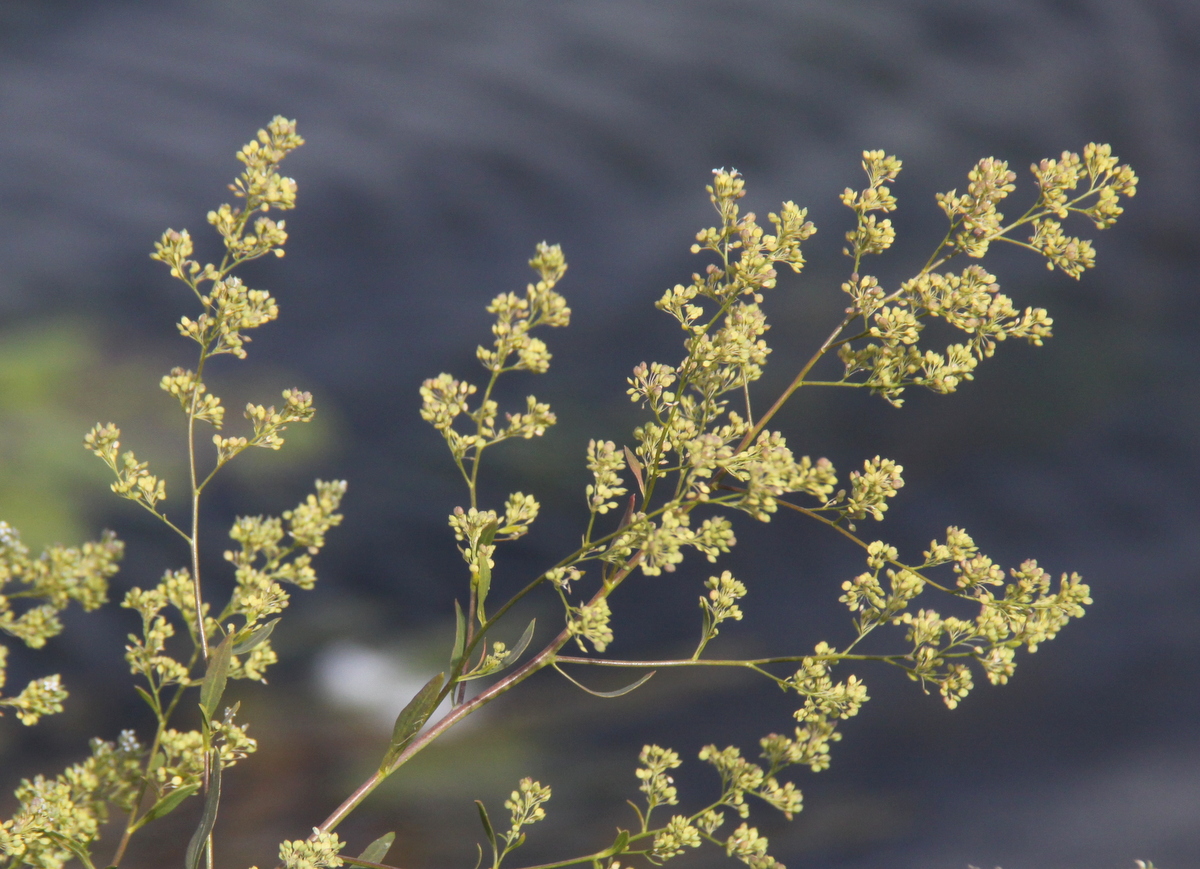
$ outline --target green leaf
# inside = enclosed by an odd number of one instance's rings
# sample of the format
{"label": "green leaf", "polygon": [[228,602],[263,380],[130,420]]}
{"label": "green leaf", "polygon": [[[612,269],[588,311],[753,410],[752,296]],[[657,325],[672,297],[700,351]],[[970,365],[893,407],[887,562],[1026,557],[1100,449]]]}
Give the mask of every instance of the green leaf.
{"label": "green leaf", "polygon": [[135,690],[156,713],[160,711],[159,707],[151,694],[140,686],[134,685]]}
{"label": "green leaf", "polygon": [[632,450],[627,446],[624,447],[624,454],[628,465],[635,478],[643,498],[645,498],[645,490],[643,478],[643,467]]}
{"label": "green leaf", "polygon": [[205,676],[200,687],[200,704],[207,720],[211,721],[225,689],[230,669],[233,634],[228,634],[211,654]]}
{"label": "green leaf", "polygon": [[554,668],[569,681],[586,692],[595,696],[607,699],[617,698],[631,692],[639,687],[649,680],[657,671],[649,672],[633,683],[623,688],[606,692],[596,691],[586,687],[563,671],[554,663]]}
{"label": "green leaf", "polygon": [[474,585],[476,592],[476,616],[481,625],[487,621],[485,605],[487,595],[490,589],[491,571],[489,559],[478,552],[475,557],[479,573],[474,580]]}
{"label": "green leaf", "polygon": [[155,803],[152,807],[137,823],[137,828],[162,817],[168,814],[187,798],[196,793],[200,787],[199,782],[181,787],[172,791]]}
{"label": "green leaf", "polygon": [[208,790],[200,823],[189,842],[185,859],[185,869],[198,869],[205,850],[205,845],[213,829],[217,816],[221,787],[221,770],[219,752],[215,751],[212,754],[212,764]]}
{"label": "green leaf", "polygon": [[487,546],[492,544],[498,528],[498,519],[487,524],[481,531],[478,543],[482,546]]}
{"label": "green leaf", "polygon": [[94,866],[86,849],[82,844],[66,836],[59,833],[47,830],[41,830],[40,832],[54,841],[61,846],[71,851],[84,865],[88,869],[94,869]]}
{"label": "green leaf", "polygon": [[465,651],[466,637],[466,620],[461,607],[456,598],[455,604],[456,630],[454,644],[452,651],[451,662],[452,671],[461,659]]}
{"label": "green leaf", "polygon": [[625,850],[628,844],[630,836],[629,831],[625,830],[619,830],[617,838],[612,845],[603,856],[608,857],[621,855]]}
{"label": "green leaf", "polygon": [[502,660],[502,667],[507,667],[514,663],[528,647],[533,637],[536,621],[536,619],[532,619],[514,648],[506,654]]}
{"label": "green leaf", "polygon": [[400,712],[395,723],[389,747],[380,766],[380,771],[385,773],[402,752],[404,748],[420,730],[436,707],[445,677],[445,673],[439,673],[428,681]]}
{"label": "green leaf", "polygon": [[276,624],[280,621],[279,616],[253,630],[249,635],[234,645],[232,649],[232,655],[242,655],[252,650],[266,641],[271,634]]}
{"label": "green leaf", "polygon": [[474,800],[486,835],[494,851],[497,849],[497,838],[492,825],[485,806],[480,800]]}
{"label": "green leaf", "polygon": [[491,575],[491,569],[488,558],[482,552],[483,547],[491,545],[497,532],[498,526],[498,520],[490,521],[481,531],[475,549],[475,558],[479,573],[475,579],[474,586],[476,590],[476,614],[481,625],[486,622],[485,602],[490,589]]}
{"label": "green leaf", "polygon": [[395,839],[395,832],[390,832],[373,841],[358,857],[362,860],[377,863],[382,863]]}

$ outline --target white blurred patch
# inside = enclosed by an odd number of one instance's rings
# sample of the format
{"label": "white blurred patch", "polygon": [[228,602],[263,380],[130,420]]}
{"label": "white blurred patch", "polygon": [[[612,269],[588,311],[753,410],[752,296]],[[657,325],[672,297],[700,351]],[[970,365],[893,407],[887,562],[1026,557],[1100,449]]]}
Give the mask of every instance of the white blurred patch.
{"label": "white blurred patch", "polygon": [[[332,643],[318,653],[314,662],[314,679],[319,695],[330,705],[357,713],[383,730],[391,730],[400,711],[434,674],[414,660],[396,651],[375,649],[349,641]],[[430,720],[435,720],[451,709],[447,698],[435,711]]]}

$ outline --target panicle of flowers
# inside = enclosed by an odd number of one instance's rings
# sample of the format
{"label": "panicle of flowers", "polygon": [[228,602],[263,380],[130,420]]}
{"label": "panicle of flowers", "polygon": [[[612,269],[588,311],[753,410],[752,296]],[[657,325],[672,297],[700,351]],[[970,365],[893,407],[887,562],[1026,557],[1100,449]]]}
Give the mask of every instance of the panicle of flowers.
{"label": "panicle of flowers", "polygon": [[744,614],[736,602],[746,595],[747,589],[743,583],[733,578],[732,574],[727,569],[718,576],[710,576],[705,583],[705,588],[709,589],[708,594],[699,598],[700,606],[704,613],[703,639],[701,648],[719,634],[719,625],[726,620],[741,621]]}
{"label": "panicle of flowers", "polygon": [[645,796],[647,808],[644,818],[648,819],[654,808],[660,805],[678,805],[678,796],[674,780],[668,772],[681,766],[682,762],[676,751],[656,745],[645,745],[639,755],[639,766],[634,773],[641,783],[638,788]]}
{"label": "panicle of flowers", "polygon": [[651,853],[652,860],[656,862],[667,860],[684,853],[687,848],[698,848],[702,843],[700,832],[687,816],[674,814],[665,826],[655,833]]}
{"label": "panicle of flowers", "polygon": [[[293,150],[304,143],[296,133],[295,122],[277,116],[255,139],[240,150],[237,157],[246,167],[230,187],[236,197],[245,200],[243,208],[225,204],[208,213],[208,221],[222,238],[226,253],[220,265],[202,264],[192,259],[193,245],[189,232],[168,229],[156,245],[152,258],[167,264],[173,276],[187,283],[204,305],[203,323],[185,318],[179,327],[189,337],[206,336],[206,346],[216,339],[217,347],[211,352],[230,352],[244,357],[241,345],[245,338],[237,334],[240,329],[252,328],[274,318],[278,310],[264,291],[247,291],[239,281],[225,279],[231,268],[270,253],[283,257],[287,235],[284,221],[276,221],[264,215],[272,209],[287,210],[295,208],[296,182],[277,173],[278,164]],[[198,287],[206,280],[214,284],[211,294],[205,296]]]}
{"label": "panicle of flowers", "polygon": [[247,354],[244,345],[252,339],[243,332],[261,326],[278,318],[279,309],[277,302],[267,291],[247,288],[235,275],[215,280],[209,293],[199,298],[205,309],[195,320],[185,316],[179,320],[178,329],[181,335],[197,342],[206,356],[230,354],[240,359],[246,358]]}
{"label": "panicle of flowers", "polygon": [[[802,794],[791,782],[781,784],[775,776],[778,771],[787,765],[789,761],[773,762],[768,770],[743,758],[739,749],[734,746],[728,746],[724,749],[717,749],[715,745],[708,745],[699,752],[699,759],[712,765],[721,777],[722,791],[720,799],[714,804],[731,808],[743,819],[749,816],[750,809],[745,797],[749,795],[757,797],[782,812],[789,820],[802,809]],[[722,821],[710,816],[710,820],[702,825],[711,834]]]}
{"label": "panicle of flowers", "polygon": [[[40,648],[63,630],[59,615],[74,600],[86,611],[93,611],[107,601],[108,578],[116,572],[123,553],[123,545],[112,532],[105,532],[99,541],[89,542],[80,547],[50,546],[37,558],[31,557],[17,530],[6,522],[0,521],[0,631],[21,641],[29,648]],[[62,711],[62,704],[68,695],[58,674],[33,679],[15,697],[0,696],[0,716],[5,707],[12,709],[23,724],[34,725],[41,717]],[[7,646],[0,646],[0,690],[7,680]]]}
{"label": "panicle of flowers", "polygon": [[553,289],[567,269],[560,247],[541,242],[529,264],[539,273],[540,280],[528,285],[524,298],[510,292],[496,296],[488,307],[488,312],[497,315],[492,330],[495,339],[491,349],[479,345],[476,354],[484,367],[495,375],[511,370],[525,370],[542,374],[548,369],[551,356],[544,342],[529,335],[530,330],[540,325],[559,327],[569,325],[570,310],[562,296]]}
{"label": "panicle of flowers", "polygon": [[509,830],[505,836],[506,843],[513,848],[519,845],[524,837],[522,828],[546,818],[543,806],[552,796],[551,788],[527,777],[520,780],[518,787],[504,803],[504,807],[509,809],[511,821]]}
{"label": "panicle of flowers", "polygon": [[[885,292],[873,276],[855,274],[843,287],[853,302],[847,313],[861,317],[865,326],[859,337],[874,339],[861,346],[851,338],[838,342],[838,354],[845,367],[843,382],[865,386],[898,407],[906,385],[922,386],[943,394],[955,391],[964,380],[972,380],[979,361],[994,354],[996,344],[1011,337],[1039,346],[1051,335],[1052,320],[1043,308],[1028,307],[1022,310],[1000,291],[994,277],[975,264],[957,272],[936,273],[934,269],[956,254],[982,258],[993,241],[1005,241],[1032,249],[1046,258],[1048,268],[1058,268],[1076,279],[1096,262],[1092,242],[1065,234],[1060,221],[1073,212],[1089,217],[1099,229],[1112,225],[1122,211],[1118,197],[1135,195],[1137,178],[1127,166],[1118,166],[1108,146],[1089,145],[1082,156],[1065,151],[1060,160],[1044,160],[1031,168],[1039,187],[1039,198],[1023,216],[1007,226],[996,205],[1015,189],[1015,176],[1005,162],[990,158],[979,161],[969,174],[966,194],[952,190],[936,197],[951,223],[947,237],[924,269],[894,292]],[[939,318],[967,334],[968,340],[938,351],[919,347],[923,321],[930,317]],[[880,252],[875,225],[865,223],[856,194],[843,199],[859,213],[859,228],[848,236],[855,242],[854,255]],[[1011,238],[1012,231],[1026,224],[1033,230],[1027,243]],[[1080,182],[1086,178],[1087,189],[1077,192]],[[865,373],[865,380],[851,379]]]}
{"label": "panicle of flowers", "polygon": [[[992,684],[1005,684],[1016,669],[1015,652],[1022,646],[1035,652],[1039,644],[1053,638],[1070,619],[1080,617],[1091,600],[1090,590],[1077,574],[1063,574],[1057,590],[1052,590],[1050,575],[1030,559],[1007,572],[1013,581],[1007,583],[1004,570],[979,550],[969,534],[954,526],[947,529],[944,542],[932,541],[921,565],[910,568],[898,561],[898,549],[879,541],[867,545],[869,571],[843,583],[841,600],[855,614],[859,637],[883,624],[904,625],[911,653],[885,657],[915,680],[936,685],[946,704],[953,709],[974,687],[968,662],[974,660]],[[929,607],[913,612],[909,604],[930,585],[923,572],[949,564],[956,577],[955,588],[936,587],[979,606],[975,619],[946,616]],[[889,589],[885,590],[879,576],[886,566]]]}
{"label": "panicle of flowers", "polygon": [[1002,232],[1003,215],[995,206],[1017,188],[1013,183],[1017,177],[1008,167],[1007,162],[988,157],[980,160],[968,174],[969,181],[966,193],[959,195],[956,190],[937,194],[937,202],[951,222],[955,248],[971,257],[983,257],[987,252],[990,242]]}
{"label": "panicle of flowers", "polygon": [[164,376],[160,382],[160,388],[178,398],[185,413],[190,411],[195,419],[207,421],[219,430],[222,426],[225,410],[219,398],[207,392],[207,386],[198,380],[193,371],[179,367],[174,367],[169,375]]}
{"label": "panicle of flowers", "polygon": [[581,650],[586,651],[585,640],[591,643],[596,652],[603,652],[614,639],[614,635],[610,626],[611,610],[606,597],[601,597],[591,603],[577,607],[570,607],[568,611],[568,628],[570,635],[574,637]]}
{"label": "panicle of flowers", "polygon": [[344,865],[344,861],[339,855],[345,846],[336,833],[324,832],[314,828],[312,837],[306,840],[287,841],[281,844],[279,850],[279,858],[285,869],[335,869]]}
{"label": "panicle of flowers", "polygon": [[753,869],[784,869],[783,865],[768,855],[767,850],[769,843],[767,837],[760,835],[756,829],[743,822],[728,838],[726,844],[726,851],[728,855],[736,857]]}
{"label": "panicle of flowers", "polygon": [[851,492],[845,500],[842,511],[849,519],[861,519],[869,514],[877,521],[881,521],[888,507],[887,500],[895,496],[904,483],[902,477],[903,467],[891,460],[877,456],[864,462],[863,472],[850,472]]}
{"label": "panicle of flowers", "polygon": [[619,505],[615,498],[625,495],[627,490],[618,472],[625,468],[625,457],[623,453],[618,452],[613,441],[603,441],[589,440],[587,468],[593,473],[594,483],[587,486],[585,490],[590,512],[602,515]]}
{"label": "panicle of flowers", "polygon": [[868,187],[858,192],[846,187],[840,198],[842,203],[854,211],[857,218],[857,227],[845,235],[849,245],[843,253],[854,258],[856,265],[864,255],[881,253],[893,244],[895,232],[890,219],[879,219],[869,212],[878,211],[887,213],[895,210],[898,205],[887,184],[894,181],[902,167],[902,161],[879,150],[863,152],[863,167],[868,177]]}
{"label": "panicle of flowers", "polygon": [[140,763],[144,750],[131,731],[123,731],[117,743],[92,739],[90,758],[69,767],[51,780],[39,775],[32,780],[23,779],[15,794],[19,806],[12,819],[0,822],[0,865],[41,867],[59,869],[72,859],[90,854],[90,845],[99,837],[99,828],[107,821],[109,804],[119,811],[129,812],[136,801],[141,774]]}
{"label": "panicle of flowers", "polygon": [[[559,327],[569,325],[570,311],[563,297],[553,289],[568,268],[560,247],[539,243],[530,264],[540,279],[528,285],[524,297],[509,292],[496,296],[487,309],[497,317],[492,328],[494,339],[493,348],[477,347],[477,357],[490,375],[480,403],[472,410],[469,399],[479,391],[478,387],[444,373],[424,381],[420,389],[422,400],[421,417],[442,434],[470,490],[473,504],[476,497],[476,481],[482,452],[488,447],[511,438],[529,439],[543,435],[557,420],[548,404],[538,401],[535,396],[527,396],[525,411],[505,413],[504,424],[498,424],[499,406],[490,396],[500,374],[520,370],[543,374],[548,368],[551,357],[544,342],[529,335],[531,330],[539,326]],[[469,422],[467,433],[458,431],[454,426],[461,416]]]}
{"label": "panicle of flowers", "polygon": [[165,481],[150,473],[147,462],[138,462],[135,453],[131,450],[119,454],[120,440],[120,429],[111,423],[105,425],[97,424],[89,431],[84,440],[85,447],[109,466],[116,476],[116,481],[109,486],[114,493],[141,505],[158,516],[157,504],[166,498]]}

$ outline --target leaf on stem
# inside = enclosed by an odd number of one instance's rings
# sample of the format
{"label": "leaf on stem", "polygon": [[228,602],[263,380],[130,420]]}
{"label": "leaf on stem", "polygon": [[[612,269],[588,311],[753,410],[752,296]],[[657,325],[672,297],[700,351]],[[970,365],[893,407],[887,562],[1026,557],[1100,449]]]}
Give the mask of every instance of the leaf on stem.
{"label": "leaf on stem", "polygon": [[643,498],[645,498],[645,489],[643,477],[643,467],[632,450],[625,446],[624,453],[628,466],[635,478]]}
{"label": "leaf on stem", "polygon": [[387,774],[389,768],[401,754],[405,747],[420,730],[436,707],[445,677],[445,673],[439,673],[428,681],[424,687],[417,693],[401,711],[395,723],[389,747],[380,766],[380,773]]}
{"label": "leaf on stem", "polygon": [[657,671],[653,671],[649,672],[633,683],[623,688],[607,692],[595,691],[585,686],[570,676],[555,663],[551,665],[569,681],[586,692],[595,696],[607,699],[611,699],[619,697],[631,692],[638,688],[650,679]]}
{"label": "leaf on stem", "polygon": [[628,830],[619,830],[618,835],[612,846],[603,853],[600,857],[611,857],[623,854],[629,842],[630,834]]}
{"label": "leaf on stem", "polygon": [[532,640],[536,623],[536,619],[532,619],[513,649],[506,654],[502,660],[501,667],[507,667],[517,661],[527,648]]}
{"label": "leaf on stem", "polygon": [[205,676],[200,687],[200,705],[208,721],[212,719],[226,687],[231,662],[233,634],[228,634],[213,652],[209,660]]}
{"label": "leaf on stem", "polygon": [[486,809],[485,805],[479,800],[474,800],[486,835],[494,850],[497,848],[497,838]]}
{"label": "leaf on stem", "polygon": [[457,599],[455,601],[455,609],[456,627],[454,644],[451,659],[451,665],[452,671],[457,666],[465,651],[466,637],[466,620],[461,607]]}
{"label": "leaf on stem", "polygon": [[170,813],[187,798],[195,794],[200,786],[198,782],[175,789],[157,801],[151,808],[137,823],[135,830]]}
{"label": "leaf on stem", "polygon": [[373,841],[359,856],[360,860],[376,863],[382,863],[395,839],[395,832],[390,832]]}
{"label": "leaf on stem", "polygon": [[160,711],[160,707],[156,703],[151,694],[141,687],[135,685],[134,689],[156,713]]}
{"label": "leaf on stem", "polygon": [[280,619],[277,617],[256,628],[247,636],[232,647],[232,655],[242,655],[252,650],[267,640]]}
{"label": "leaf on stem", "polygon": [[221,785],[221,768],[219,752],[213,750],[209,786],[200,823],[188,845],[185,861],[185,869],[198,869],[205,849],[205,845],[215,825],[220,797]]}

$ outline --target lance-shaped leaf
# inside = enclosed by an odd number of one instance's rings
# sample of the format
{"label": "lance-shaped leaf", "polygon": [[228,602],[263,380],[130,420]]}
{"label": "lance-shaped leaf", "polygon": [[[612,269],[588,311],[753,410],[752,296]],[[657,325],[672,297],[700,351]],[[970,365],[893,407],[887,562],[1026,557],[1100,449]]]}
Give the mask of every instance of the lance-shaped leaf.
{"label": "lance-shaped leaf", "polygon": [[456,598],[455,604],[456,630],[454,644],[452,651],[451,662],[452,673],[462,658],[465,651],[466,639],[466,618],[458,601]]}
{"label": "lance-shaped leaf", "polygon": [[380,766],[380,771],[385,774],[402,752],[405,747],[420,730],[436,707],[445,677],[445,673],[439,673],[428,681],[425,685],[409,702],[401,711],[395,723],[389,747]]}
{"label": "lance-shaped leaf", "polygon": [[232,647],[232,655],[242,655],[254,649],[268,639],[280,618],[277,617],[256,628]]}
{"label": "lance-shaped leaf", "polygon": [[200,690],[200,704],[208,721],[212,719],[226,687],[231,662],[233,634],[228,634],[211,654]]}
{"label": "lance-shaped leaf", "polygon": [[161,708],[149,692],[139,686],[135,685],[134,689],[150,707],[153,711],[160,712]]}
{"label": "lance-shaped leaf", "polygon": [[628,844],[630,836],[629,831],[625,830],[619,830],[618,835],[612,846],[600,855],[596,855],[600,858],[616,856],[623,854]]}
{"label": "lance-shaped leaf", "polygon": [[198,869],[205,850],[205,845],[215,825],[220,798],[221,784],[221,770],[219,752],[215,751],[211,754],[212,762],[208,790],[200,823],[188,845],[185,860],[185,869]]}
{"label": "lance-shaped leaf", "polygon": [[481,625],[486,621],[486,615],[485,602],[490,589],[491,575],[491,568],[489,558],[483,551],[485,547],[491,546],[498,528],[498,521],[491,521],[481,531],[476,544],[475,561],[478,573],[474,580],[474,585],[476,593],[476,614]]}
{"label": "lance-shaped leaf", "polygon": [[49,838],[60,846],[69,850],[74,854],[87,869],[94,869],[94,866],[84,845],[76,840],[62,834],[53,831],[45,830],[41,830],[40,833]]}
{"label": "lance-shaped leaf", "polygon": [[135,830],[170,813],[181,803],[186,799],[196,793],[200,786],[199,783],[194,783],[173,790],[157,801],[145,815],[138,820],[134,828]]}
{"label": "lance-shaped leaf", "polygon": [[532,640],[536,623],[536,619],[532,619],[515,646],[506,654],[502,660],[501,667],[507,667],[517,661],[527,648]]}
{"label": "lance-shaped leaf", "polygon": [[382,863],[395,839],[395,832],[390,832],[374,840],[359,856],[360,860],[376,863]]}
{"label": "lance-shaped leaf", "polygon": [[494,854],[498,849],[497,838],[485,806],[480,800],[474,800],[486,835],[492,847]]}
{"label": "lance-shaped leaf", "polygon": [[570,676],[555,664],[553,664],[554,668],[569,681],[586,692],[595,696],[607,699],[617,698],[631,692],[639,687],[649,680],[657,671],[652,671],[646,674],[632,684],[616,690],[604,692],[591,689],[582,684]]}
{"label": "lance-shaped leaf", "polygon": [[633,474],[638,485],[639,490],[645,499],[645,489],[643,477],[643,467],[632,450],[628,446],[624,446],[624,453],[628,466]]}
{"label": "lance-shaped leaf", "polygon": [[467,674],[459,678],[458,682],[466,682],[496,674],[514,663],[527,648],[532,640],[536,619],[529,624],[514,648],[506,653],[500,661],[485,669],[477,668],[477,672]]}

